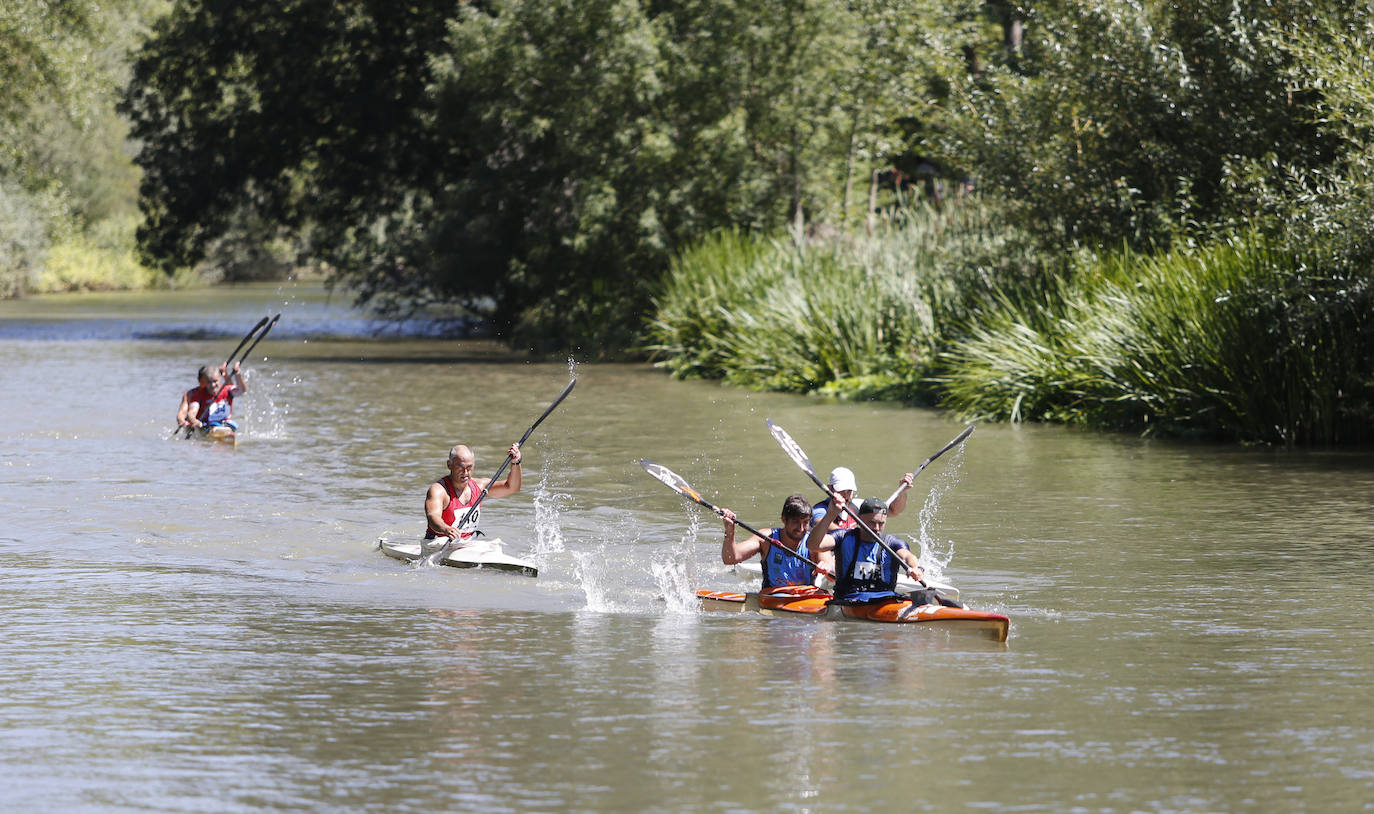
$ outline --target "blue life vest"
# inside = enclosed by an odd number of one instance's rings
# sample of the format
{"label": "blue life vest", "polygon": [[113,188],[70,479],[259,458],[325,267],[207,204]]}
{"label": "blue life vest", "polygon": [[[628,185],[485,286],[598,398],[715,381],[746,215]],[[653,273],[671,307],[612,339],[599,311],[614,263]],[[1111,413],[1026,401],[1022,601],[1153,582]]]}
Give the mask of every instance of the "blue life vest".
{"label": "blue life vest", "polygon": [[[864,604],[902,597],[894,591],[901,563],[877,541],[861,541],[859,529],[852,529],[836,535],[836,584],[834,590],[834,601],[840,604]],[[885,541],[895,549],[907,548],[905,543],[890,535],[884,535]]]}
{"label": "blue life vest", "polygon": [[[780,539],[781,529],[773,529],[770,535],[771,543],[768,556],[762,558],[763,590],[790,585],[811,585],[813,578],[811,565],[786,552]],[[810,557],[804,539],[796,548],[797,553],[806,558]]]}

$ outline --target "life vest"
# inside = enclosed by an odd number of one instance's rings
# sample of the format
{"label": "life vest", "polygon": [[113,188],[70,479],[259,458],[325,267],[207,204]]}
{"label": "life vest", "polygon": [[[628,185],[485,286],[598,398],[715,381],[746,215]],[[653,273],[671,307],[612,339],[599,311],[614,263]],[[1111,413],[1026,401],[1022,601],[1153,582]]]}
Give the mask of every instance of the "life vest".
{"label": "life vest", "polygon": [[[857,520],[856,515],[858,508],[851,500],[849,508],[853,511],[843,512],[835,519],[836,533],[857,527]],[[819,524],[823,519],[832,501],[829,497],[814,504],[812,512],[812,526]]]}
{"label": "life vest", "polygon": [[[861,541],[859,529],[852,529],[836,536],[836,570],[835,601],[840,604],[864,604],[902,597],[894,591],[901,563],[877,541]],[[905,547],[905,543],[887,534],[884,539],[895,549]]]}
{"label": "life vest", "polygon": [[[771,544],[768,555],[761,560],[763,580],[762,586],[764,590],[789,585],[810,585],[812,581],[812,566],[788,553],[783,547],[781,540],[781,529],[774,529],[770,535]],[[810,558],[804,539],[795,549],[803,558]]]}
{"label": "life vest", "polygon": [[[451,527],[461,515],[467,513],[470,508],[476,505],[481,495],[481,490],[477,488],[474,480],[469,483],[469,497],[466,502],[460,501],[450,476],[444,476],[439,482],[448,494],[449,500],[442,514],[442,520]],[[459,527],[460,539],[466,541],[475,535],[480,517],[480,507],[472,511],[466,523]],[[427,528],[425,539],[434,539],[439,536],[435,529]]]}
{"label": "life vest", "polygon": [[188,391],[186,397],[188,403],[195,402],[199,405],[196,418],[204,424],[211,426],[226,424],[231,424],[232,408],[235,387],[233,384],[225,383],[217,393],[212,393],[203,386],[198,386]]}

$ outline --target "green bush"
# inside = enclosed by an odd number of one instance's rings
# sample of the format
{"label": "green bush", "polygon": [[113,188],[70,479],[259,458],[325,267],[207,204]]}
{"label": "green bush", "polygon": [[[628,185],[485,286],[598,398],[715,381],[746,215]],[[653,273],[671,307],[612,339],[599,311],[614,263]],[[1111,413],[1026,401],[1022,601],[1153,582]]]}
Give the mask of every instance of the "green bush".
{"label": "green bush", "polygon": [[87,231],[67,235],[52,244],[32,289],[36,293],[51,293],[78,290],[117,290],[149,288],[167,282],[169,278],[139,262],[134,247],[134,217],[128,216],[99,222]]}
{"label": "green bush", "polygon": [[837,237],[810,240],[800,248],[789,238],[751,236],[734,230],[713,235],[678,257],[656,298],[649,350],[659,357],[659,364],[682,378],[716,378],[756,388],[797,392],[817,391],[841,397],[923,399],[928,388],[924,379],[932,369],[945,336],[978,290],[1019,274],[1008,258],[1019,257],[1007,234],[979,204],[963,207],[906,209],[888,218],[873,238]]}
{"label": "green bush", "polygon": [[1152,433],[1192,435],[1265,443],[1358,443],[1369,438],[1374,397],[1374,332],[1369,323],[1374,293],[1368,273],[1358,285],[1313,267],[1306,256],[1256,232],[1197,248],[1181,248],[1153,257],[1127,252],[1086,258],[1071,281],[1052,286],[1038,302],[1002,296],[944,356],[943,402],[969,418],[1064,421]]}

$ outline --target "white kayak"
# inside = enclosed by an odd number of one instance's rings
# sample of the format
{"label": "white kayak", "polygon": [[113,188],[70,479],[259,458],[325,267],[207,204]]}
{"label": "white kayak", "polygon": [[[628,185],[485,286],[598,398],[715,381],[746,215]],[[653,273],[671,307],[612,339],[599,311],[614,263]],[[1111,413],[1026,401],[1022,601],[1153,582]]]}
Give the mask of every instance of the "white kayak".
{"label": "white kayak", "polygon": [[[498,538],[481,538],[469,541],[449,552],[441,564],[447,566],[462,568],[487,568],[512,572],[531,577],[538,577],[538,568],[534,563],[507,555],[503,552],[503,542]],[[422,557],[422,545],[425,556],[432,553],[448,541],[442,538],[428,541],[414,537],[391,539],[385,537],[378,539],[378,547],[387,555],[396,559],[413,562]]]}
{"label": "white kayak", "polygon": [[[927,580],[924,586],[919,584],[913,580],[905,573],[901,573],[898,578],[895,590],[901,593],[909,593],[924,587],[933,588],[940,594],[950,599],[958,601],[960,593],[957,587],[941,582]],[[756,561],[750,561],[733,566],[736,572],[760,578],[762,574],[761,564]],[[826,585],[831,585],[829,579],[825,578]]]}

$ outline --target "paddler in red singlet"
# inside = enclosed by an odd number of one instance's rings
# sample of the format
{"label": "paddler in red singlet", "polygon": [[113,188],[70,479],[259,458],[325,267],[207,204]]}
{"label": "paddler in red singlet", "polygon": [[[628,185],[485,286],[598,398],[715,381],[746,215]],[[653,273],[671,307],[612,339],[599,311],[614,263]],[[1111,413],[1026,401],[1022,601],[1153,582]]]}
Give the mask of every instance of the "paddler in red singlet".
{"label": "paddler in red singlet", "polygon": [[476,532],[481,509],[472,512],[467,524],[459,525],[486,488],[488,497],[497,498],[517,494],[521,488],[521,452],[518,444],[512,444],[508,451],[512,461],[507,477],[501,481],[473,477],[475,456],[469,447],[459,444],[450,449],[447,461],[450,474],[430,485],[425,502],[425,512],[428,524],[425,539],[432,540],[441,537],[462,541],[470,540]]}
{"label": "paddler in red singlet", "polygon": [[[177,413],[178,427],[200,428],[206,425],[226,425],[238,429],[231,419],[233,397],[247,393],[239,362],[235,362],[230,372],[224,366],[203,365],[198,371],[199,386],[184,392]],[[231,371],[233,380],[226,385],[225,378]]]}

